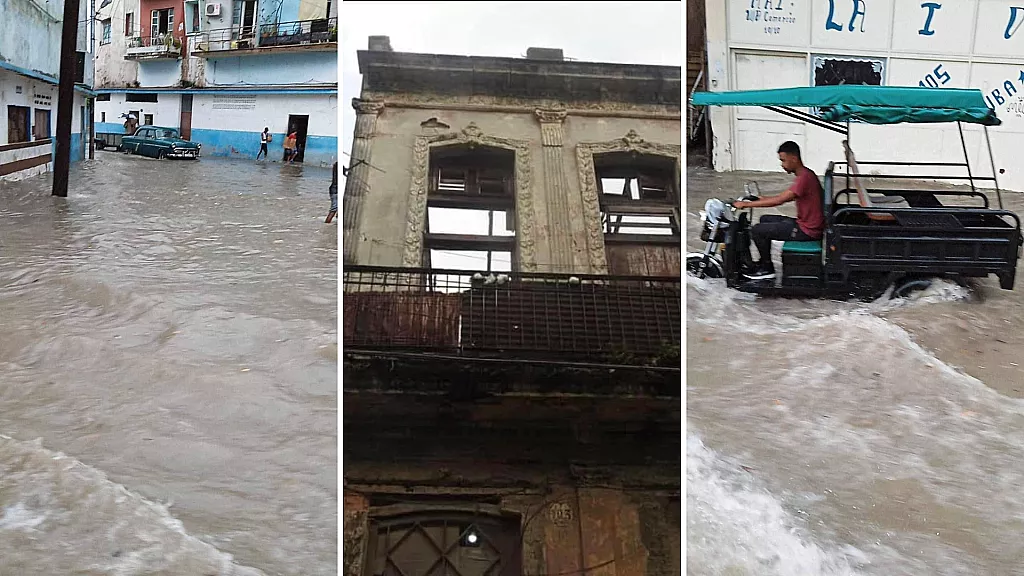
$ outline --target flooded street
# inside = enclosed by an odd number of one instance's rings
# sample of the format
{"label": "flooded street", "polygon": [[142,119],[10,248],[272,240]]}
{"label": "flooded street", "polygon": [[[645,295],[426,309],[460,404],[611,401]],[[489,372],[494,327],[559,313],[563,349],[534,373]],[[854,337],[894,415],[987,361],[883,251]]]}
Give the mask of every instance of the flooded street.
{"label": "flooded street", "polygon": [[0,185],[0,574],[324,575],[337,573],[337,224],[325,225],[330,169],[205,159],[198,162],[159,161],[98,151],[95,160],[73,166],[69,199],[51,198],[49,176]]}
{"label": "flooded street", "polygon": [[[993,277],[968,288],[943,282],[910,300],[873,303],[759,299],[727,289],[722,280],[687,279],[687,441],[688,573],[695,575],[1023,575],[1024,526],[1024,372],[1024,283],[1018,278],[1015,291],[1002,291]],[[758,180],[765,196],[783,191],[792,178],[781,174],[719,174],[691,169],[687,177],[688,250],[701,249],[697,213],[707,197],[737,198],[746,180]],[[1024,196],[1012,193],[1003,195],[1008,209],[1024,213]]]}

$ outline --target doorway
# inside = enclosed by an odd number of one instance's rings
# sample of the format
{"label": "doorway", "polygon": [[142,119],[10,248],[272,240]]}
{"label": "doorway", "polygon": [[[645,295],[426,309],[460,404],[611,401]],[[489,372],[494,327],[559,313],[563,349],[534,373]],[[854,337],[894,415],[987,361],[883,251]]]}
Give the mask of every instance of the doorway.
{"label": "doorway", "polygon": [[180,135],[183,140],[191,140],[191,126],[192,118],[193,98],[193,94],[183,94],[181,97]]}
{"label": "doorway", "polygon": [[288,124],[288,133],[296,132],[296,145],[297,151],[292,161],[302,163],[304,160],[304,153],[306,146],[309,119],[309,115],[289,115]]}
{"label": "doorway", "polygon": [[27,107],[8,105],[8,136],[7,143],[12,144],[26,142],[30,142],[31,125],[30,114],[31,110]]}

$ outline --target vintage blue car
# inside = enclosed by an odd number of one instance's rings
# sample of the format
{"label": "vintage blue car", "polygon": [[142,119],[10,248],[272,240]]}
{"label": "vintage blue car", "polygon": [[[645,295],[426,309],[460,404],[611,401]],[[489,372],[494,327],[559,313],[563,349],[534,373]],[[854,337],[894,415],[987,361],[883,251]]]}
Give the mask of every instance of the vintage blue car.
{"label": "vintage blue car", "polygon": [[124,136],[120,145],[120,150],[125,153],[141,155],[159,159],[166,158],[187,158],[196,159],[200,158],[201,144],[182,139],[177,129],[153,126],[140,126],[132,136]]}

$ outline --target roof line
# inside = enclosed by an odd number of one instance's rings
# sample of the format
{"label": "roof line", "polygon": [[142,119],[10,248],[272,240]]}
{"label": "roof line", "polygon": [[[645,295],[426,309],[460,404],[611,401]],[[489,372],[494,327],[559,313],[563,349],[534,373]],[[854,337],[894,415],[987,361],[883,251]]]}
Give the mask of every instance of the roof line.
{"label": "roof line", "polygon": [[[0,60],[0,69],[8,71],[30,79],[41,81],[55,86],[59,86],[59,79],[40,72],[30,70],[14,65],[4,61]],[[88,96],[95,96],[95,92],[87,86],[76,83],[75,90]]]}

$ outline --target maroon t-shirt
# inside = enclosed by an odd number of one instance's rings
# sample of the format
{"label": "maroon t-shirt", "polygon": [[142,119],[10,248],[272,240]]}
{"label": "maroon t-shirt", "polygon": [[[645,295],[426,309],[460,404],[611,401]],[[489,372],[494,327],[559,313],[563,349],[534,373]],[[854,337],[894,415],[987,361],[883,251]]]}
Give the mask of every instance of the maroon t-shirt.
{"label": "maroon t-shirt", "polygon": [[796,179],[791,189],[796,194],[797,216],[797,223],[799,227],[805,234],[814,239],[821,238],[825,225],[825,220],[823,212],[823,191],[816,174],[810,169],[805,167],[801,173]]}

